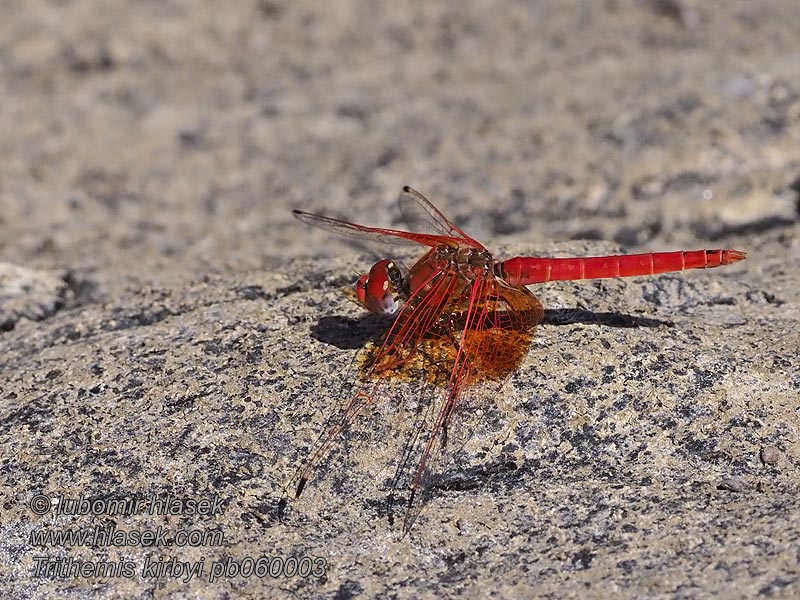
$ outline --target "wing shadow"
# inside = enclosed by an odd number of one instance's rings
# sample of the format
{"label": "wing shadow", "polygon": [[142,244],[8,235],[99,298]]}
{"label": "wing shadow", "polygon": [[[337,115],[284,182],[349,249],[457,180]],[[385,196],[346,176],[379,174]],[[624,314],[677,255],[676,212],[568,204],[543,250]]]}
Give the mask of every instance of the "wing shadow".
{"label": "wing shadow", "polygon": [[675,326],[672,321],[641,317],[615,312],[594,312],[589,310],[564,308],[565,309],[546,309],[541,324],[561,326],[580,323],[585,324],[598,324],[609,327],[622,328],[637,328],[642,327],[653,328],[663,326]]}
{"label": "wing shadow", "polygon": [[[378,342],[391,326],[391,319],[367,313],[357,318],[338,316],[323,316],[311,328],[312,337],[321,342],[343,349],[361,349],[368,342]],[[564,309],[546,309],[541,325],[563,326],[580,323],[585,324],[597,324],[608,327],[621,328],[656,328],[662,326],[674,327],[673,321],[634,316],[615,312],[597,312],[581,309],[562,308]]]}

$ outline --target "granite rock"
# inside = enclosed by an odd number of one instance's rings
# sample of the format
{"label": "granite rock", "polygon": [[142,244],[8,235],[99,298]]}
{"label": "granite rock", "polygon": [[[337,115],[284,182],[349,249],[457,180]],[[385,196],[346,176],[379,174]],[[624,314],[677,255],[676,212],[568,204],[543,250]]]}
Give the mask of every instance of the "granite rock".
{"label": "granite rock", "polygon": [[[0,445],[0,590],[10,598],[293,597],[791,598],[800,595],[800,291],[800,70],[797,2],[650,0],[398,3],[349,0],[312,4],[254,0],[229,6],[207,1],[115,2],[6,2],[0,24]],[[531,286],[548,311],[519,370],[499,384],[466,393],[450,446],[411,531],[402,535],[402,505],[391,497],[394,468],[436,390],[416,381],[389,381],[295,502],[291,480],[328,420],[351,398],[360,360],[388,325],[354,304],[350,285],[379,255],[412,262],[413,248],[368,250],[291,219],[292,207],[387,227],[402,227],[394,200],[404,183],[417,188],[500,258],[521,255],[565,256],[724,247],[748,251],[748,260],[725,268],[651,277]]]}

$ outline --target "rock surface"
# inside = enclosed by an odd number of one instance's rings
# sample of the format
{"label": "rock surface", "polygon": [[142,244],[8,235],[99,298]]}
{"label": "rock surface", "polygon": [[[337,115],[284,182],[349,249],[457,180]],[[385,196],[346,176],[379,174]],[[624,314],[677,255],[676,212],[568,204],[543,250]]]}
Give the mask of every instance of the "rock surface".
{"label": "rock surface", "polygon": [[[0,27],[0,481],[0,590],[10,598],[314,597],[791,598],[800,595],[800,223],[800,5],[794,1],[705,3],[683,0],[392,3],[357,1],[309,4],[256,0],[225,8],[215,2],[107,3],[6,2]],[[296,503],[286,500],[292,477],[329,417],[349,398],[363,350],[387,325],[363,314],[347,292],[357,271],[367,271],[376,256],[290,217],[297,207],[379,226],[401,226],[393,199],[403,184],[412,184],[499,257],[727,247],[748,251],[748,260],[726,268],[638,279],[556,283],[534,287],[548,311],[520,368],[500,386],[480,388],[465,397],[449,453],[409,535],[388,499],[395,464],[431,390],[401,381],[390,383]],[[49,532],[98,531],[93,539],[43,539]],[[279,572],[296,564],[314,571],[304,577]]]}

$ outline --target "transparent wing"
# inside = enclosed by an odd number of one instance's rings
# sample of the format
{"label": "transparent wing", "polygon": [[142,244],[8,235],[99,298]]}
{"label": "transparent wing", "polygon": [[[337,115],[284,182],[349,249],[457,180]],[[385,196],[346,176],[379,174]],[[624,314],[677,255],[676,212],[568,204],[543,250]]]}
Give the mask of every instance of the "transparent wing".
{"label": "transparent wing", "polygon": [[454,356],[449,364],[450,372],[443,401],[437,408],[438,414],[428,432],[411,485],[408,506],[403,526],[404,534],[410,530],[424,505],[429,498],[448,456],[468,439],[469,432],[459,431],[460,405],[463,391],[479,382],[502,381],[519,366],[529,349],[535,325],[541,321],[544,310],[538,299],[527,288],[515,288],[491,277],[474,280],[467,306],[462,310],[450,311],[451,323],[460,327],[460,331],[451,333],[454,344]]}
{"label": "transparent wing", "polygon": [[480,243],[468,236],[447,218],[428,200],[422,194],[405,185],[399,197],[398,204],[404,221],[410,225],[411,231],[366,226],[330,217],[314,214],[299,210],[293,210],[293,215],[303,223],[320,228],[370,244],[418,244],[434,247],[440,245],[451,245],[468,246],[480,249],[484,249]]}
{"label": "transparent wing", "polygon": [[459,237],[434,234],[410,232],[399,230],[366,226],[353,223],[333,218],[293,209],[293,215],[303,223],[358,240],[372,243],[385,244],[409,243],[425,245],[431,247],[446,244],[458,244],[463,243],[463,239]]}
{"label": "transparent wing", "polygon": [[463,243],[472,247],[483,249],[481,244],[466,234],[450,220],[424,196],[409,186],[405,186],[398,197],[398,205],[404,220],[412,230],[423,232],[431,232],[446,237],[459,239]]}

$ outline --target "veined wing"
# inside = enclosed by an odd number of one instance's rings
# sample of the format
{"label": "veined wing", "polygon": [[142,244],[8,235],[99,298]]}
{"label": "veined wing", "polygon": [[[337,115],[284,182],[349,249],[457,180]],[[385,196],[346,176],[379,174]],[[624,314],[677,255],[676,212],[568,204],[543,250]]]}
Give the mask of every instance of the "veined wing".
{"label": "veined wing", "polygon": [[[416,360],[418,347],[425,337],[439,320],[458,280],[453,274],[446,276],[440,271],[435,271],[416,294],[407,301],[377,350],[362,373],[362,382],[358,386],[353,397],[339,414],[329,420],[327,429],[318,440],[305,462],[296,474],[291,484],[295,489],[295,497],[299,497],[319,464],[341,440],[343,434],[373,402],[380,389],[393,372],[398,372]],[[414,364],[413,368],[420,369],[421,365]]]}
{"label": "veined wing", "polygon": [[[440,467],[453,444],[452,433],[459,425],[453,421],[460,415],[459,406],[464,390],[481,381],[502,381],[520,365],[530,347],[534,326],[543,318],[543,306],[527,288],[514,288],[492,277],[474,279],[467,306],[450,312],[451,322],[460,329],[452,333],[455,350],[445,394],[432,427],[429,431],[411,485],[409,501],[403,528],[406,533],[410,530],[429,495],[432,482],[439,474]],[[463,439],[457,431],[456,439]]]}
{"label": "veined wing", "polygon": [[417,230],[423,232],[433,232],[439,235],[460,240],[461,244],[480,249],[485,249],[481,244],[469,236],[453,223],[435,206],[423,195],[409,186],[404,186],[398,198],[398,205],[404,220],[412,230]]}
{"label": "veined wing", "polygon": [[463,237],[457,236],[410,232],[399,230],[366,226],[294,209],[293,214],[297,219],[306,224],[317,227],[358,240],[384,244],[390,241],[393,243],[404,242],[419,244],[431,247],[443,245],[462,245],[464,241]]}

